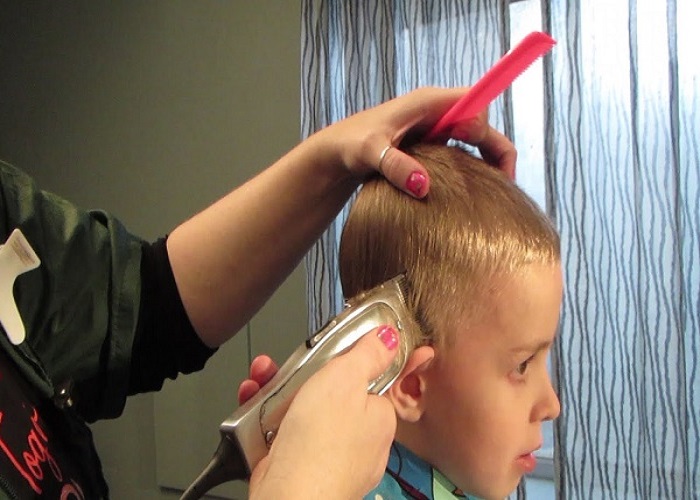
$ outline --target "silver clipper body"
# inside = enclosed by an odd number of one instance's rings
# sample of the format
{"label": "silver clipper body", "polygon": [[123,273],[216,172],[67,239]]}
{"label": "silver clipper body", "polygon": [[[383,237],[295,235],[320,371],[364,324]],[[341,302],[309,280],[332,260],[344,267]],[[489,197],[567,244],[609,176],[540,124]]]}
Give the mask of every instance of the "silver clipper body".
{"label": "silver clipper body", "polygon": [[223,482],[235,479],[246,479],[260,460],[266,456],[273,442],[282,420],[297,391],[307,380],[330,360],[344,352],[365,334],[378,326],[387,325],[393,326],[399,333],[398,353],[388,369],[368,385],[368,393],[383,394],[396,379],[405,365],[409,355],[419,342],[420,334],[416,321],[406,305],[406,287],[404,275],[400,275],[347,301],[345,309],[296,349],[270,381],[252,398],[240,407],[220,425],[222,441],[210,465],[181,498],[197,498],[213,487]]}

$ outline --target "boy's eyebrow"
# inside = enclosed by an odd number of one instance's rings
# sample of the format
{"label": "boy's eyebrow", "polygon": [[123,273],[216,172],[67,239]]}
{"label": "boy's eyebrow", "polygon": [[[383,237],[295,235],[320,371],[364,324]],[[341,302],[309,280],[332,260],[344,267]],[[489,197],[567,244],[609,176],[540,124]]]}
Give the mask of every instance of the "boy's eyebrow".
{"label": "boy's eyebrow", "polygon": [[524,352],[537,352],[548,349],[553,343],[553,339],[548,339],[539,342],[535,344],[530,344],[518,346],[511,349],[511,352],[515,353]]}

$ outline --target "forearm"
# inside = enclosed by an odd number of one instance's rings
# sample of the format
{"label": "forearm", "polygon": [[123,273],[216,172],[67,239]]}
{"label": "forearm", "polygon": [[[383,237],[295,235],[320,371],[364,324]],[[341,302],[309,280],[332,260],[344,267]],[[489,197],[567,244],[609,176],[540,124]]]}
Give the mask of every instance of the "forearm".
{"label": "forearm", "polygon": [[195,329],[206,344],[213,347],[225,342],[250,319],[298,264],[309,249],[341,209],[358,184],[338,159],[330,153],[332,149],[322,144],[324,138],[314,137],[301,144],[270,167],[205,210],[176,228],[168,238],[168,251],[175,279],[187,313]]}

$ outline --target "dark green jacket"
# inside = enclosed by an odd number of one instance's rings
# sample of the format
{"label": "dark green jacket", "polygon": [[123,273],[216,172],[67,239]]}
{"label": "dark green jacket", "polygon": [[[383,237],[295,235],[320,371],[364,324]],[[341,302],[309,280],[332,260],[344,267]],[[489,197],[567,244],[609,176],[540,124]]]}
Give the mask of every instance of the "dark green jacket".
{"label": "dark green jacket", "polygon": [[[84,422],[117,416],[122,412],[127,394],[132,347],[138,319],[140,298],[140,266],[143,241],[127,232],[117,220],[102,212],[82,211],[64,200],[38,189],[32,180],[22,172],[0,161],[0,243],[4,243],[13,229],[20,228],[41,261],[40,267],[18,276],[13,292],[26,330],[26,340],[18,346],[12,346],[0,325],[0,347],[9,357],[41,401],[55,405],[61,433],[70,433],[70,453],[87,468],[93,490],[90,495],[106,496],[106,488],[88,428]],[[71,401],[57,399],[57,388],[70,387]],[[3,490],[3,471],[0,469],[0,495],[11,496],[11,492]],[[7,420],[0,425],[9,426]]]}

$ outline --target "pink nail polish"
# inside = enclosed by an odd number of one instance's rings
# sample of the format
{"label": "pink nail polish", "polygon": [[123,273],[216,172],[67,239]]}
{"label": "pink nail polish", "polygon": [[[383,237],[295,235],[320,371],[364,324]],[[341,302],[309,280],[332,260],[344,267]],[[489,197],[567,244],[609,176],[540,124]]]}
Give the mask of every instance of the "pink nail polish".
{"label": "pink nail polish", "polygon": [[423,188],[426,184],[426,179],[425,175],[418,171],[415,171],[411,173],[406,182],[406,188],[417,197],[421,197]]}
{"label": "pink nail polish", "polygon": [[396,331],[392,327],[388,326],[383,326],[379,331],[377,335],[379,339],[383,342],[387,349],[391,350],[395,349],[398,344],[398,336]]}

